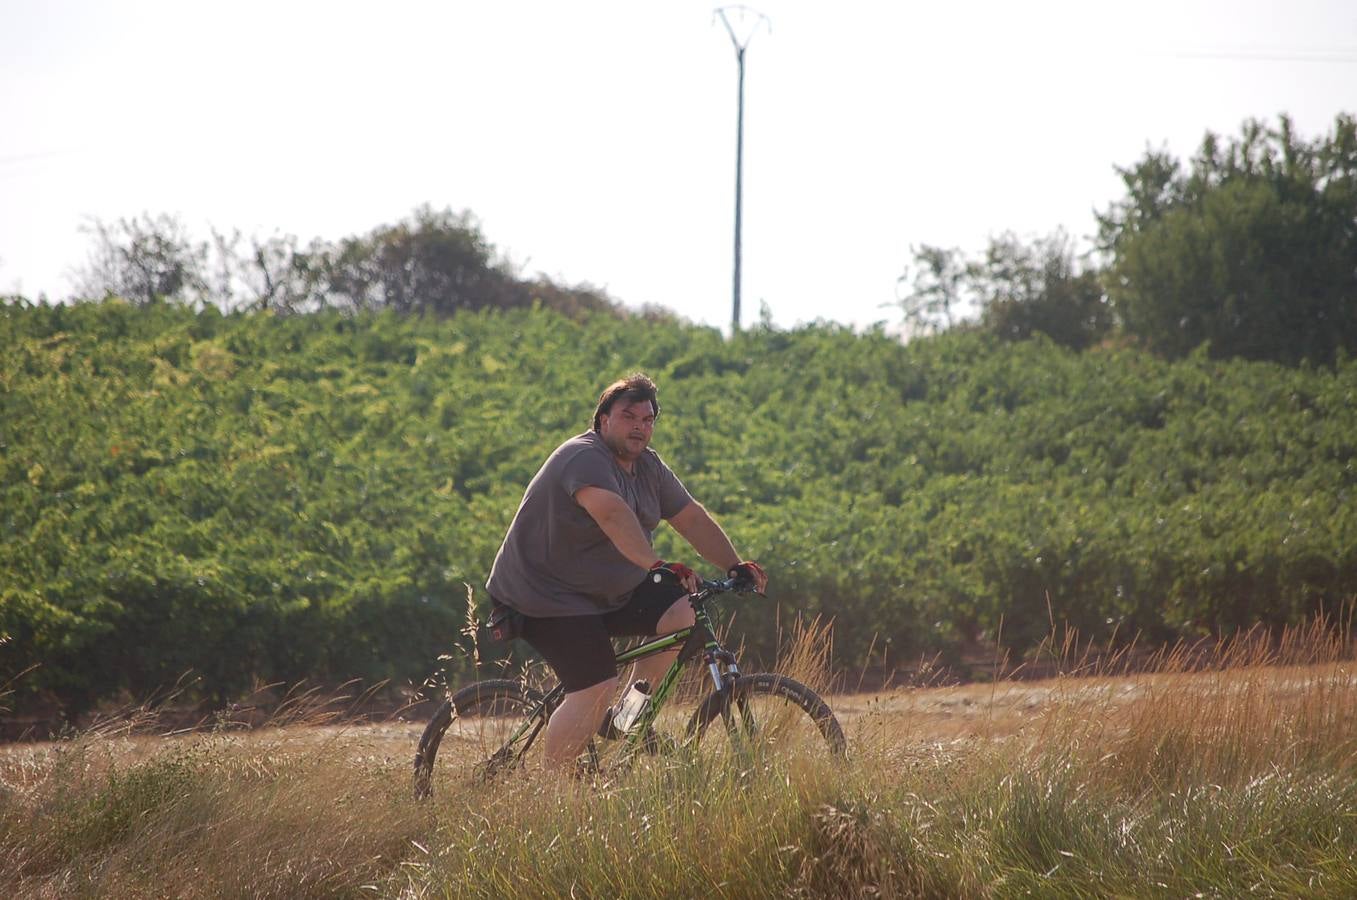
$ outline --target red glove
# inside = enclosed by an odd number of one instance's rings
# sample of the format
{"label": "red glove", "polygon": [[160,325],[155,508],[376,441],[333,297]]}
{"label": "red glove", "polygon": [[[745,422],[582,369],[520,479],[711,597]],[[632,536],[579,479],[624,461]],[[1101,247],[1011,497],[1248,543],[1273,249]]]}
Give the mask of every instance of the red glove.
{"label": "red glove", "polygon": [[742,561],[731,567],[726,574],[731,578],[738,578],[745,581],[752,582],[756,589],[761,591],[766,584],[768,578],[761,566],[753,561]]}
{"label": "red glove", "polygon": [[694,572],[687,566],[678,562],[666,562],[658,559],[650,568],[649,572],[656,583],[660,582],[664,575],[672,576],[681,583],[696,577]]}

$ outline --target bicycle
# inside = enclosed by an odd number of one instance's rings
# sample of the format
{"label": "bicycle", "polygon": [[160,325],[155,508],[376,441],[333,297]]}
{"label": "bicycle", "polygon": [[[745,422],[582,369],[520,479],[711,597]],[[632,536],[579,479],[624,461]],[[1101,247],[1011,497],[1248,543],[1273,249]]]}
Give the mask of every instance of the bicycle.
{"label": "bicycle", "polygon": [[[647,640],[614,656],[620,672],[624,665],[678,647],[678,657],[653,689],[649,705],[630,730],[618,733],[607,717],[585,752],[586,766],[598,770],[598,741],[622,741],[621,758],[628,761],[637,753],[657,754],[685,748],[698,749],[710,730],[723,735],[728,744],[713,751],[737,753],[746,758],[753,754],[818,752],[842,757],[846,751],[846,736],[830,708],[812,689],[787,676],[773,673],[741,674],[735,656],[718,642],[707,603],[720,594],[754,591],[751,582],[735,578],[703,582],[697,592],[687,595],[695,615],[695,625]],[[422,799],[432,795],[439,749],[450,735],[458,750],[448,769],[466,765],[483,780],[526,767],[549,718],[565,695],[561,685],[543,693],[516,680],[494,679],[476,682],[455,692],[438,707],[420,738],[414,761],[415,796]],[[682,743],[654,730],[687,663],[700,657],[715,687],[690,716]],[[718,718],[725,727],[709,729]]]}

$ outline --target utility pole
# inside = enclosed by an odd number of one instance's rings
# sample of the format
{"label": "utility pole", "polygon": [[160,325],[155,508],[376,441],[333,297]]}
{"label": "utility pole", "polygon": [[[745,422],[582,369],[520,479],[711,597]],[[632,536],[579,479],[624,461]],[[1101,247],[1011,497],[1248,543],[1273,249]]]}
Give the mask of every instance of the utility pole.
{"label": "utility pole", "polygon": [[[740,331],[742,204],[742,177],[745,53],[748,45],[760,25],[767,24],[771,32],[771,25],[766,16],[745,6],[727,6],[716,10],[730,37],[735,50],[738,68],[738,91],[735,203],[732,335]],[[728,13],[734,13],[739,21],[734,26]]]}

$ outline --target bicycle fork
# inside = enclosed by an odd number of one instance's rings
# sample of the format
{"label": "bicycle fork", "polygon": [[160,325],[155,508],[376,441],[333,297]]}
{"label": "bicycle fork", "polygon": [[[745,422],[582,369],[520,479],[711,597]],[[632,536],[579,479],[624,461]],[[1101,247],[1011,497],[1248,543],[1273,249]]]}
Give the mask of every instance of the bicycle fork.
{"label": "bicycle fork", "polygon": [[736,660],[733,654],[721,648],[709,648],[704,651],[703,658],[713,681],[714,689],[719,692],[726,691],[729,687],[740,674]]}

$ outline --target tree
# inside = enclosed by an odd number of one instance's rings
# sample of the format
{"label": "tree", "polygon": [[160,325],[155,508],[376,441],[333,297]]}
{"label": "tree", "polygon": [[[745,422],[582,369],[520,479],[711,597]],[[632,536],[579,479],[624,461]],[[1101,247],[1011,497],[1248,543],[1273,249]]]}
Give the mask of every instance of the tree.
{"label": "tree", "polygon": [[966,309],[979,310],[980,327],[1008,340],[1023,340],[1041,332],[1058,344],[1080,350],[1102,339],[1114,324],[1097,269],[1077,264],[1070,241],[1063,231],[1025,243],[1011,232],[992,238],[982,258],[967,260],[959,250],[924,245],[914,251],[916,267],[911,281],[908,268],[898,284],[909,282],[910,292],[899,301],[904,312],[907,331],[914,334],[950,329]]}
{"label": "tree", "polygon": [[112,225],[96,218],[85,230],[93,234],[95,244],[86,266],[77,271],[77,292],[87,298],[118,296],[142,305],[165,299],[204,300],[209,292],[206,274],[208,251],[206,243],[194,242],[176,217],[164,213],[154,217],[144,213],[140,218],[120,219]]}
{"label": "tree", "polygon": [[1063,231],[1059,231],[1026,245],[1010,232],[991,240],[982,266],[972,266],[972,276],[982,309],[981,325],[1008,340],[1023,340],[1041,332],[1057,343],[1080,351],[1104,338],[1115,324],[1097,270],[1077,265],[1070,239]]}
{"label": "tree", "polygon": [[213,230],[218,282],[214,288],[215,295],[224,306],[236,306],[235,298],[242,293],[246,298],[243,305],[250,309],[267,309],[288,313],[311,311],[326,305],[319,272],[310,265],[314,259],[323,258],[325,250],[324,244],[314,243],[309,251],[299,251],[297,237],[290,235],[274,234],[266,238],[250,237],[246,248],[241,250],[242,235],[238,229],[229,235]]}
{"label": "tree", "polygon": [[489,306],[522,306],[530,302],[512,275],[493,262],[493,247],[485,239],[469,213],[454,214],[449,210],[436,211],[426,205],[416,209],[411,218],[395,225],[378,227],[367,235],[347,238],[326,251],[315,262],[330,304],[358,310],[382,308],[403,312],[429,312],[449,314],[459,309],[474,309]]}
{"label": "tree", "polygon": [[[928,334],[950,329],[954,324],[954,314],[964,302],[963,293],[968,267],[958,250],[924,244],[911,250],[915,265],[911,279],[911,271],[908,266],[896,281],[897,301],[903,314],[906,332],[910,335]],[[902,286],[908,293],[901,294]]]}
{"label": "tree", "polygon": [[1286,115],[1275,129],[1255,120],[1245,123],[1240,137],[1224,145],[1209,132],[1187,170],[1166,153],[1151,153],[1129,169],[1118,169],[1128,194],[1098,217],[1100,246],[1110,259],[1109,296],[1127,331],[1164,355],[1177,359],[1207,341],[1213,356],[1331,364],[1338,350],[1357,351],[1357,119],[1340,114],[1332,134],[1309,142],[1299,139]]}
{"label": "tree", "polygon": [[599,290],[588,286],[565,287],[540,277],[532,281],[518,279],[507,262],[499,259],[469,212],[436,211],[426,205],[416,209],[410,218],[394,225],[378,227],[366,235],[346,238],[334,246],[317,243],[293,255],[289,274],[308,302],[354,310],[391,309],[399,312],[449,315],[464,309],[527,307],[536,304],[576,317],[595,311],[617,313],[617,306]]}
{"label": "tree", "polygon": [[212,233],[212,244],[191,241],[179,220],[167,215],[120,221],[112,226],[96,220],[91,229],[97,239],[87,267],[81,272],[81,289],[87,297],[118,295],[142,304],[163,298],[210,301],[225,309],[239,307],[288,313],[309,312],[328,307],[351,311],[387,309],[399,312],[449,315],[463,309],[528,307],[537,304],[577,318],[593,312],[622,313],[602,290],[585,285],[568,288],[543,277],[522,281],[495,253],[470,214],[421,206],[409,219],[331,244],[315,239],[303,249],[292,234],[244,238],[239,230]]}

